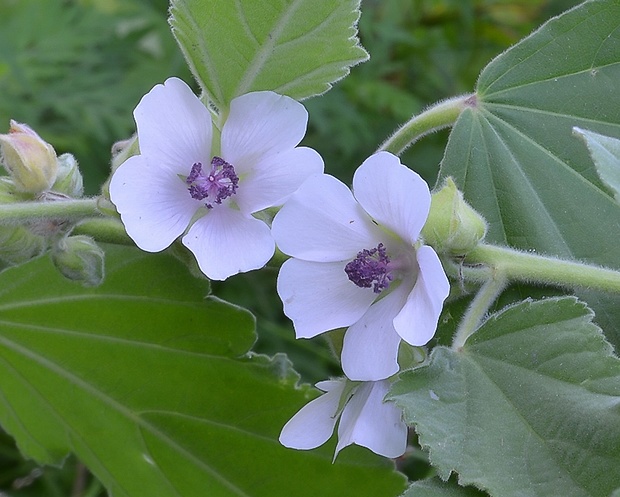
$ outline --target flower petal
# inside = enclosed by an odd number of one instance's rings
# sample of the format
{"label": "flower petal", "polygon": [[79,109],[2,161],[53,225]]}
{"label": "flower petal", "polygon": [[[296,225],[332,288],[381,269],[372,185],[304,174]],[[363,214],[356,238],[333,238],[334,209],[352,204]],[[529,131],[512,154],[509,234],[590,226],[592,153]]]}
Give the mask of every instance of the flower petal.
{"label": "flower petal", "polygon": [[221,137],[221,145],[222,157],[234,166],[237,174],[241,175],[250,172],[258,161],[264,156],[272,155],[296,147],[305,135],[308,116],[307,112],[303,105],[289,97],[268,91],[261,91],[246,94],[236,98],[231,103],[229,115],[223,127]]}
{"label": "flower petal", "polygon": [[368,381],[381,380],[389,377],[398,372],[399,366],[397,361],[399,345],[401,338],[396,332],[392,323],[394,318],[400,311],[406,299],[407,292],[402,290],[402,285],[393,292],[372,305],[362,317],[346,331],[341,358],[343,371],[348,378],[355,381]]}
{"label": "flower petal", "polygon": [[381,232],[373,223],[356,201],[348,187],[334,177],[327,175],[317,175],[309,178],[288,200],[273,220],[272,233],[280,249],[287,254],[300,259],[319,262],[350,261],[363,249],[375,247],[381,240]]}
{"label": "flower petal", "polygon": [[336,450],[336,455],[343,448],[354,443],[368,448],[374,452],[385,457],[394,458],[401,456],[406,451],[407,439],[407,428],[402,419],[402,411],[392,403],[382,401],[389,390],[389,382],[385,380],[376,382],[367,382],[359,386],[345,407],[342,414],[338,430],[338,444]]}
{"label": "flower petal", "polygon": [[110,199],[116,206],[126,230],[129,235],[141,249],[151,252],[157,252],[167,247],[186,230],[195,212],[200,208],[200,204],[189,195],[186,185],[170,170],[153,167],[149,158],[139,155],[128,159],[115,171],[110,183]]}
{"label": "flower petal", "polygon": [[439,317],[441,313],[444,300],[449,294],[450,286],[440,261],[434,250],[428,246],[422,246],[417,251],[417,259],[419,267],[419,273],[415,285],[402,309],[394,319],[394,326],[397,332],[405,341],[415,346],[421,346],[427,343],[433,336],[436,330]]}
{"label": "flower petal", "polygon": [[277,291],[284,305],[284,312],[293,321],[297,338],[310,338],[326,331],[350,325],[359,319],[367,310],[376,297],[372,290],[358,287],[349,280],[344,270],[345,263],[340,262],[330,263],[320,263],[289,259],[281,267],[277,282]]}
{"label": "flower petal", "polygon": [[375,221],[393,231],[412,245],[416,242],[429,213],[431,197],[427,184],[419,175],[407,167],[401,164],[397,157],[387,152],[380,152],[368,158],[355,172],[353,180],[353,188],[355,197]]}
{"label": "flower petal", "polygon": [[279,439],[280,443],[286,447],[304,450],[315,448],[326,442],[331,436],[338,418],[337,414],[341,396],[346,385],[345,381],[325,381],[317,384],[316,386],[327,391],[326,393],[306,405],[291,418],[282,429]]}
{"label": "flower petal", "polygon": [[187,234],[183,238],[183,244],[191,250],[196,258],[202,272],[210,279],[221,280],[240,272],[245,272],[263,267],[272,256],[274,252],[275,246],[268,227],[264,222],[254,218],[245,216],[240,212],[224,206],[217,206],[193,224]]}
{"label": "flower petal", "polygon": [[149,164],[154,167],[168,168],[176,174],[188,175],[193,164],[197,162],[209,164],[211,160],[212,125],[210,113],[184,82],[177,78],[170,78],[162,85],[157,85],[143,97],[134,111],[134,117],[137,125],[140,153],[149,157]]}
{"label": "flower petal", "polygon": [[261,159],[242,181],[235,197],[236,202],[242,212],[249,214],[270,207],[283,204],[286,199],[301,186],[308,177],[314,174],[321,174],[323,170],[323,161],[321,157],[315,150],[304,147],[299,147],[277,154],[268,156]]}

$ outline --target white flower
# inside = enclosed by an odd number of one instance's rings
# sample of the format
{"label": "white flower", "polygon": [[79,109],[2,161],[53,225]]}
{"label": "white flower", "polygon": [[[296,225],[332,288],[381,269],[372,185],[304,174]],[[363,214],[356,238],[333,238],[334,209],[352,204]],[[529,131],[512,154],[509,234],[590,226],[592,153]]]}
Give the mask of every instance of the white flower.
{"label": "white flower", "polygon": [[[318,382],[315,386],[326,393],[306,405],[289,420],[283,428],[279,439],[281,444],[287,447],[304,450],[315,448],[326,442],[332,435],[336,422],[340,418],[338,429],[338,442],[335,453],[334,459],[342,448],[352,444],[361,445],[380,455],[391,458],[399,457],[405,452],[407,441],[407,427],[402,420],[401,410],[392,403],[382,402],[389,389],[389,381],[365,382],[350,388],[351,384],[344,379]],[[343,406],[340,399],[346,401]],[[343,395],[349,398],[342,399]]]}
{"label": "white flower", "polygon": [[210,278],[221,280],[234,274],[262,267],[273,255],[275,246],[268,225],[251,215],[271,206],[281,205],[309,175],[323,171],[323,160],[314,150],[297,146],[305,134],[308,115],[304,107],[293,99],[270,92],[255,92],[238,97],[231,102],[229,115],[221,131],[221,142],[213,144],[211,113],[181,80],[171,77],[162,85],[155,86],[140,102],[134,111],[141,154],[130,158],[115,171],[110,184],[110,195],[119,212],[129,236],[145,251],[154,252],[163,250],[185,232],[182,241],[194,254],[202,271]]}
{"label": "white flower", "polygon": [[417,174],[400,163],[398,157],[386,152],[380,152],[367,159],[356,171],[353,181],[354,196],[344,184],[327,174],[310,177],[287,202],[273,221],[272,232],[280,250],[293,257],[283,264],[278,279],[278,292],[284,304],[285,314],[293,320],[297,338],[310,338],[329,330],[347,326],[342,353],[342,366],[347,377],[353,380],[368,381],[384,379],[396,373],[399,368],[397,358],[401,338],[413,346],[425,345],[434,335],[443,303],[449,292],[449,284],[437,255],[431,247],[420,245],[418,238],[430,207],[430,194],[427,185]]}

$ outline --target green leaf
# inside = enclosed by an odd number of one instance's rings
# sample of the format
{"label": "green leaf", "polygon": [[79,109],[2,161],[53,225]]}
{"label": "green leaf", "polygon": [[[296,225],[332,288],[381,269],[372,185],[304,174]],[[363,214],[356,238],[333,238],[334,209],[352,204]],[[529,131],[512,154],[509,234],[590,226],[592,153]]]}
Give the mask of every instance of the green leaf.
{"label": "green leaf", "polygon": [[107,251],[107,278],[102,286],[90,290],[60,277],[47,257],[0,273],[0,424],[13,435],[24,454],[43,463],[59,463],[68,452],[75,452],[116,497],[322,496],[338,496],[351,491],[361,495],[397,495],[405,484],[391,463],[360,449],[347,452],[332,466],[333,447],[311,452],[296,452],[279,446],[278,432],[291,415],[317,393],[312,389],[296,387],[297,377],[286,360],[245,354],[255,341],[253,317],[246,311],[209,296],[207,282],[191,278],[184,266],[171,256],[145,254],[135,249],[109,247]]}
{"label": "green leaf", "polygon": [[620,200],[620,140],[615,138],[609,137],[586,130],[575,127],[572,131],[577,135],[582,137],[586,144],[595,165],[600,178],[607,187],[612,191],[617,202]]}
{"label": "green leaf", "polygon": [[550,496],[581,497],[607,497],[620,483],[620,361],[612,355],[611,348],[592,319],[592,312],[572,296],[538,301],[525,301],[493,316],[457,351],[442,347],[434,348],[428,365],[403,374],[392,390],[391,397],[404,411],[405,419],[416,428],[421,444],[429,449],[431,462],[445,479],[454,471],[458,473],[460,483],[485,489],[492,495],[504,497],[546,497]]}
{"label": "green leaf", "polygon": [[477,101],[459,117],[451,134],[441,168],[441,178],[452,176],[473,207],[485,216],[489,224],[488,241],[620,268],[620,253],[617,249],[617,241],[620,237],[620,222],[601,222],[597,221],[620,219],[620,207],[609,195],[598,177],[586,150],[572,134],[573,127],[577,126],[610,136],[620,137],[620,100],[618,93],[620,70],[620,0],[599,0],[585,3],[548,22],[537,31],[492,61],[481,73],[476,89]]}
{"label": "green leaf", "polygon": [[359,15],[359,0],[229,0],[172,0],[170,21],[173,32],[195,76],[208,97],[218,108],[225,109],[234,97],[256,90],[271,90],[300,100],[327,91],[334,82],[347,75],[350,67],[367,59],[368,55],[358,42],[356,26]]}
{"label": "green leaf", "polygon": [[471,487],[462,487],[451,481],[445,482],[437,478],[415,481],[401,497],[486,497],[488,494]]}

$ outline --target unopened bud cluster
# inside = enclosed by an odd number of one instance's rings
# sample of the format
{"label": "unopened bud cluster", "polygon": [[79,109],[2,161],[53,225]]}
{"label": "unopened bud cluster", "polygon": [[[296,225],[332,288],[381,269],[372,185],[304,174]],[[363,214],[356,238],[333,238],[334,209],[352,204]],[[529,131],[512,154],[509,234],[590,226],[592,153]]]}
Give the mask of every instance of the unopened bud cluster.
{"label": "unopened bud cluster", "polygon": [[68,279],[81,282],[85,286],[97,286],[103,281],[104,271],[104,252],[95,242],[92,238],[82,235],[75,235],[66,237],[58,241],[52,249],[51,254],[52,261],[59,271]]}
{"label": "unopened bud cluster", "polygon": [[[0,161],[10,176],[0,177],[0,205],[33,201],[45,202],[62,201],[82,197],[84,192],[83,181],[76,159],[70,154],[57,155],[52,145],[46,142],[28,125],[11,120],[8,134],[0,134]],[[61,273],[69,279],[79,281],[88,286],[98,285],[103,279],[103,252],[92,239],[82,236],[69,236],[74,225],[63,220],[33,218],[26,221],[23,225],[5,224],[0,223],[0,264],[10,265],[23,263],[42,254],[49,249],[52,260]]]}
{"label": "unopened bud cluster", "polygon": [[[29,226],[11,225],[0,224],[0,262],[4,265],[14,265],[23,263],[42,254],[47,247],[46,239],[33,231]],[[19,190],[15,182],[10,177],[0,177],[0,206],[3,204],[8,204],[30,200],[31,195]]]}
{"label": "unopened bud cluster", "polygon": [[8,134],[0,135],[0,148],[4,164],[11,176],[18,190],[35,194],[50,190],[56,178],[58,169],[58,160],[54,148],[46,142],[33,130],[28,126],[11,120]]}

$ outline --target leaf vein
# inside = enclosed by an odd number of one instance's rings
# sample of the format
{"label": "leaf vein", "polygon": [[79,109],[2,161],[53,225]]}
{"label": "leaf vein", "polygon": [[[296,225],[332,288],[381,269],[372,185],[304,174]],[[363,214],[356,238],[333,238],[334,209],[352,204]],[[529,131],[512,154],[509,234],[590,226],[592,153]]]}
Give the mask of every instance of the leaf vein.
{"label": "leaf vein", "polygon": [[555,463],[557,468],[563,473],[574,483],[576,487],[580,488],[586,492],[586,496],[589,493],[585,487],[580,482],[576,481],[569,469],[560,461],[555,458],[555,452],[552,448],[547,446],[547,441],[528,421],[518,407],[491,375],[487,374],[486,370],[476,361],[470,355],[467,359],[475,370],[476,370],[493,385],[494,385],[500,395],[511,407],[516,416],[520,419],[523,425],[527,428],[529,428],[528,432],[533,435],[538,439],[540,444],[548,449],[549,453],[553,455],[552,459]]}
{"label": "leaf vein", "polygon": [[257,50],[243,77],[241,79],[234,95],[238,96],[248,92],[263,66],[268,59],[284,29],[296,10],[299,8],[303,0],[294,0],[290,5],[288,9],[284,9],[280,17],[276,19],[271,31],[259,50]]}
{"label": "leaf vein", "polygon": [[[111,397],[105,394],[81,378],[54,362],[22,346],[8,340],[0,336],[0,343],[20,353],[60,376],[80,388],[91,396],[100,400],[110,408],[120,413],[129,421],[134,423],[139,428],[144,429],[166,443],[174,450],[183,455],[187,455],[187,450],[156,427],[142,419],[129,409]],[[208,465],[202,462],[202,467],[215,479],[228,488],[234,493],[242,497],[250,497],[235,485]],[[50,406],[50,409],[55,412],[55,410],[46,398],[42,396],[42,400]],[[70,425],[61,416],[61,420],[66,428],[70,429]]]}
{"label": "leaf vein", "polygon": [[105,342],[123,345],[132,345],[141,348],[159,350],[191,357],[195,356],[207,358],[213,360],[225,360],[230,359],[225,356],[187,350],[170,347],[160,343],[146,342],[96,333],[85,332],[78,330],[72,330],[65,328],[58,328],[47,326],[19,323],[10,321],[0,320],[0,325],[11,326],[18,328],[36,332],[52,333],[60,335],[73,336],[88,339],[94,341]]}

